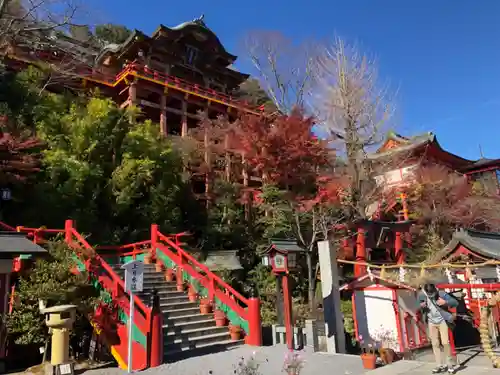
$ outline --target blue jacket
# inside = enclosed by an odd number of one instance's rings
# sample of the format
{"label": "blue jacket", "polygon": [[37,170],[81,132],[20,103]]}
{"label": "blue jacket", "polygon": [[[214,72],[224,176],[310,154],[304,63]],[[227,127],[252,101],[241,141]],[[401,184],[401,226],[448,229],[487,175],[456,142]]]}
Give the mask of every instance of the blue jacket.
{"label": "blue jacket", "polygon": [[[442,291],[438,291],[439,297],[446,301],[446,305],[442,306],[437,306],[443,317],[446,322],[452,323],[454,319],[453,314],[448,311],[449,308],[454,308],[458,306],[458,301],[452,297],[448,294]],[[419,303],[428,302],[426,294],[424,292],[420,292],[418,296]],[[424,313],[425,315],[426,308],[424,308]]]}

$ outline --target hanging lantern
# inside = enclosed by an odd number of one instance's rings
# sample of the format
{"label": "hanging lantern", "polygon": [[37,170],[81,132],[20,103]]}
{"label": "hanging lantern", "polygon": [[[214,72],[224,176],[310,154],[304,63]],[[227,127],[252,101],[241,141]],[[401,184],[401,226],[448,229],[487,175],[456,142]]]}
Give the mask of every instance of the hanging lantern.
{"label": "hanging lantern", "polygon": [[400,267],[399,270],[399,281],[403,283],[405,282],[406,273],[406,269],[405,271],[404,267]]}

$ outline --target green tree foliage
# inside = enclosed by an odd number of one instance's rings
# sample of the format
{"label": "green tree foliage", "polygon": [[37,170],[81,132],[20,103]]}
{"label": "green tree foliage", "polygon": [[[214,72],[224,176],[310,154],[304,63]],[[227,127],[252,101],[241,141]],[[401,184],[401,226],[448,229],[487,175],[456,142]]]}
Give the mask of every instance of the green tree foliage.
{"label": "green tree foliage", "polygon": [[241,101],[245,101],[254,106],[263,106],[264,110],[269,113],[277,112],[277,107],[267,93],[261,86],[258,80],[254,78],[250,78],[244,82],[234,91],[233,95]]}
{"label": "green tree foliage", "polygon": [[31,270],[22,276],[16,292],[16,305],[7,322],[7,330],[16,343],[22,344],[41,343],[45,341],[48,335],[48,330],[44,323],[44,317],[39,310],[39,300],[46,301],[48,307],[55,305],[72,304],[76,305],[78,311],[74,334],[79,335],[78,328],[84,326],[89,313],[93,312],[99,297],[90,283],[87,273],[74,273],[70,272],[77,266],[73,257],[74,253],[63,241],[50,242],[47,248],[48,256],[44,259],[38,259]]}
{"label": "green tree foliage", "polygon": [[49,207],[58,207],[57,212],[48,212],[40,214],[43,223],[57,224],[69,217],[76,218],[79,229],[91,232],[94,238],[104,241],[131,241],[145,236],[151,223],[158,223],[165,232],[175,231],[182,226],[182,210],[179,197],[184,185],[181,174],[182,166],[180,159],[167,140],[160,137],[157,126],[148,121],[142,123],[138,119],[139,112],[135,109],[120,109],[109,99],[92,98],[73,102],[67,109],[65,100],[54,96],[50,105],[54,110],[42,110],[37,126],[38,135],[47,145],[44,155],[44,180],[39,189]]}
{"label": "green tree foliage", "polygon": [[241,187],[237,184],[218,179],[213,186],[213,199],[212,204],[208,212],[206,225],[203,234],[203,249],[236,250],[252,248],[251,236],[249,232],[248,223],[245,217],[244,206],[240,203],[241,193]]}
{"label": "green tree foliage", "polygon": [[104,44],[111,44],[109,43],[119,44],[123,43],[131,34],[131,30],[126,27],[122,25],[110,24],[103,24],[101,25],[97,25],[95,29],[94,34],[97,40]]}

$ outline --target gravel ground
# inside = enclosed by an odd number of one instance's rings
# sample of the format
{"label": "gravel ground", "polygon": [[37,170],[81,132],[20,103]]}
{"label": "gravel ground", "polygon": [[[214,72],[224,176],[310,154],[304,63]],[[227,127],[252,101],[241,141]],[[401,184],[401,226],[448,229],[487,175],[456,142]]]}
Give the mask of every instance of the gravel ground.
{"label": "gravel ground", "polygon": [[[284,357],[287,352],[286,346],[259,347],[242,346],[226,351],[187,359],[164,365],[141,372],[141,375],[158,375],[162,374],[183,375],[230,375],[234,374],[235,367],[242,357],[248,359],[255,351],[255,358],[260,364],[259,375],[274,375],[283,374],[282,369]],[[301,375],[325,375],[329,374],[344,375],[360,375],[364,373],[359,356],[315,353],[307,348],[300,352],[305,361]],[[126,372],[116,368],[106,368],[86,371],[84,375],[122,375]]]}

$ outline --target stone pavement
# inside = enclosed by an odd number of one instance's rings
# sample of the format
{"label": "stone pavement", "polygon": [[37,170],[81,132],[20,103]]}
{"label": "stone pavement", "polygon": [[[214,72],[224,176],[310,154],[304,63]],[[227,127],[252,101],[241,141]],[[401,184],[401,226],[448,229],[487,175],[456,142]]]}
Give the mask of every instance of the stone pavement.
{"label": "stone pavement", "polygon": [[[381,367],[377,369],[366,372],[362,375],[427,375],[431,374],[432,370],[435,366],[433,363],[417,361],[400,361],[388,366]],[[500,374],[500,370],[492,368],[492,366],[486,367],[470,366],[466,365],[458,371],[456,375],[484,375],[489,374],[491,375]]]}
{"label": "stone pavement", "polygon": [[[492,368],[492,363],[490,359],[486,356],[480,346],[476,346],[463,350],[459,350],[457,354],[458,359],[460,363],[466,366],[477,367]],[[415,360],[422,362],[426,362],[433,363],[434,359],[432,352],[433,351],[429,349],[415,354]],[[496,355],[500,357],[500,351],[497,347],[494,351]]]}

